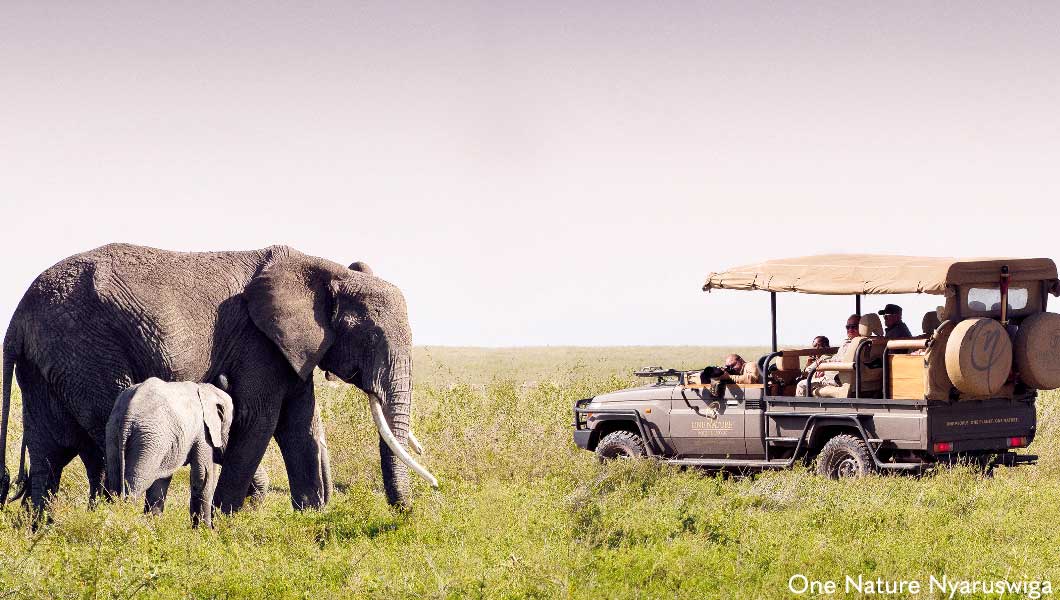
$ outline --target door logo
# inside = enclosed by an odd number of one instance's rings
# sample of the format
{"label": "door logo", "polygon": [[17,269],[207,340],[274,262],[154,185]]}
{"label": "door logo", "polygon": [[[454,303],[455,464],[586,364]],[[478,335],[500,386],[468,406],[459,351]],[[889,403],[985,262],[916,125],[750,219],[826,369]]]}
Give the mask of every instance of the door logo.
{"label": "door logo", "polygon": [[691,421],[691,430],[698,432],[725,432],[734,430],[735,426],[734,422],[730,419],[719,419],[715,420],[695,420]]}

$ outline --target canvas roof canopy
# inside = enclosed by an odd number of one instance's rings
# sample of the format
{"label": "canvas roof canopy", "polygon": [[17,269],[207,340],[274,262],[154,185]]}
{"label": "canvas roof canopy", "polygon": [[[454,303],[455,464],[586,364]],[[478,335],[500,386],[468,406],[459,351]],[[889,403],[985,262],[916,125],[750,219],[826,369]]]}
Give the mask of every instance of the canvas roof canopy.
{"label": "canvas roof canopy", "polygon": [[944,294],[948,286],[999,281],[1002,266],[1009,266],[1011,282],[1041,280],[1055,294],[1060,291],[1055,263],[1048,258],[970,258],[920,257],[862,254],[832,254],[773,260],[737,267],[721,272],[711,272],[703,288],[704,292],[717,289],[754,290],[832,295],[923,293]]}

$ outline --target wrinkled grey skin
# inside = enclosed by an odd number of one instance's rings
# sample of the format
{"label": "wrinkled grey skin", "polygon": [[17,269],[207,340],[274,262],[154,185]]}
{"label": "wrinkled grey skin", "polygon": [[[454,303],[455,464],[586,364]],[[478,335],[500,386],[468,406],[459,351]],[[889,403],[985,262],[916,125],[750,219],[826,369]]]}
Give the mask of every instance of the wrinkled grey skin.
{"label": "wrinkled grey skin", "polygon": [[[372,275],[278,245],[257,251],[184,253],[114,243],[66,259],[45,271],[33,282],[16,309],[4,341],[4,419],[0,439],[0,459],[6,476],[5,442],[11,372],[14,367],[23,396],[24,437],[30,455],[29,496],[38,511],[58,487],[61,470],[79,454],[88,473],[92,498],[102,490],[106,423],[116,397],[124,388],[153,376],[166,381],[211,381],[226,373],[236,412],[213,503],[227,513],[240,508],[270,439],[275,437],[285,462],[294,508],[322,507],[331,495],[332,484],[326,442],[311,378],[316,366],[380,398],[389,424],[401,445],[407,445],[411,395],[411,337],[404,298],[396,287]],[[410,504],[407,468],[380,439],[381,469],[389,503],[404,506]],[[0,498],[6,497],[6,480],[0,480]]]}
{"label": "wrinkled grey skin", "polygon": [[157,514],[164,510],[165,497],[172,476],[179,467],[190,464],[190,512],[193,526],[203,523],[210,526],[212,501],[219,469],[214,460],[222,456],[228,441],[233,417],[233,402],[228,394],[212,385],[189,382],[167,382],[153,377],[140,384],[132,386],[120,394],[116,401],[106,427],[106,487],[113,496],[138,497],[146,494],[145,510]]}

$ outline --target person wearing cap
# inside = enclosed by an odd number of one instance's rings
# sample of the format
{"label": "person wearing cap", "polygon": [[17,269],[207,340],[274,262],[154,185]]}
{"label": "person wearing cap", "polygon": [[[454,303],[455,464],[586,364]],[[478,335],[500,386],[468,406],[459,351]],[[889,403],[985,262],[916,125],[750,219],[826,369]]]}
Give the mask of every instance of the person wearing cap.
{"label": "person wearing cap", "polygon": [[884,308],[877,313],[883,316],[885,328],[885,337],[889,339],[900,338],[909,338],[913,337],[908,327],[902,320],[902,308],[894,304],[886,304]]}

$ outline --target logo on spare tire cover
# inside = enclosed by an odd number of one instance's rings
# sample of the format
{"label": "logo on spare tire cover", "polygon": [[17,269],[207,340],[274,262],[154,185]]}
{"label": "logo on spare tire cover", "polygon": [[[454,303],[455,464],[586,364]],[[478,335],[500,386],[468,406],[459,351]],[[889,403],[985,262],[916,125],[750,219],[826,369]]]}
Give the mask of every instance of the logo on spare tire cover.
{"label": "logo on spare tire cover", "polygon": [[971,341],[971,351],[970,360],[972,368],[977,371],[989,373],[990,369],[996,364],[1001,357],[1001,348],[1000,339],[1004,331],[983,331],[983,329],[976,329],[973,333],[974,337]]}
{"label": "logo on spare tire cover", "polygon": [[1048,349],[1040,351],[1036,354],[1035,358],[1042,362],[1044,366],[1050,370],[1055,371],[1060,367],[1060,330],[1054,330],[1053,334],[1050,341]]}

